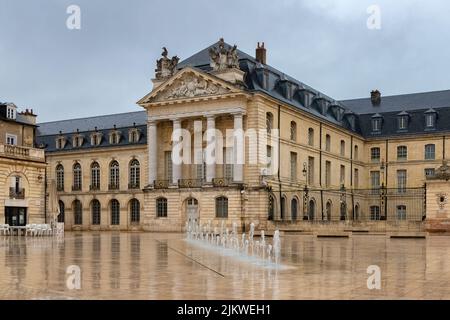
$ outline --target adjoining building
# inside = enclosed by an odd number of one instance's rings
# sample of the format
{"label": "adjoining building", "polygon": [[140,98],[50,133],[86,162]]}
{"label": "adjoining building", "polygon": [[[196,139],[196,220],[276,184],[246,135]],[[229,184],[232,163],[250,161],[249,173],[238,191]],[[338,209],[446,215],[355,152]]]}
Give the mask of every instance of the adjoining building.
{"label": "adjoining building", "polygon": [[36,127],[36,116],[31,109],[23,112],[18,112],[16,105],[12,103],[0,103],[0,221],[11,226],[23,226],[29,223],[45,223],[45,173],[46,167],[44,150],[36,148],[34,146]]}
{"label": "adjoining building", "polygon": [[[43,123],[39,124],[37,144],[46,150],[48,180],[55,179],[60,200],[60,220],[65,221],[67,229],[182,231],[188,221],[217,224],[236,222],[245,230],[251,222],[258,222],[260,227],[305,230],[328,224],[343,229],[363,230],[382,228],[386,231],[422,230],[426,217],[425,194],[426,177],[431,177],[449,152],[448,134],[450,127],[450,90],[385,97],[375,89],[368,98],[343,101],[337,101],[268,65],[264,45],[258,44],[254,58],[221,40],[180,62],[177,56],[169,58],[166,48],[158,62],[152,90],[137,102],[145,110],[131,113]],[[227,129],[260,132],[269,137],[279,134],[280,140],[270,140],[254,149],[251,143],[230,142],[224,133]],[[190,163],[174,164],[172,155],[178,151],[174,138],[190,145]],[[210,164],[205,158],[208,141],[222,151],[224,163]],[[201,152],[197,154],[195,133],[203,134],[212,129],[222,132],[223,138],[200,140]],[[238,154],[245,154],[245,164],[235,162]],[[178,129],[184,129],[190,136],[175,136]],[[265,162],[251,162],[251,157],[264,158]],[[278,163],[276,170],[270,170],[274,163]]]}

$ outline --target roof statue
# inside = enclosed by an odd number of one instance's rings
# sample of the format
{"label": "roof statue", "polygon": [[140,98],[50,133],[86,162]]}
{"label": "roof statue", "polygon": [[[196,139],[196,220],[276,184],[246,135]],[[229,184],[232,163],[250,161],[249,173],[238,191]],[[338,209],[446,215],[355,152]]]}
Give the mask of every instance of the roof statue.
{"label": "roof statue", "polygon": [[168,51],[165,46],[164,48],[163,46],[163,52],[161,53],[162,57],[161,58],[157,60],[157,67],[155,70],[156,76],[155,74],[156,79],[161,80],[167,79],[168,78],[173,75],[176,69],[177,65],[179,61],[179,57],[175,56],[171,57],[173,58],[168,58]]}
{"label": "roof statue", "polygon": [[433,176],[427,178],[430,180],[442,180],[449,181],[450,179],[450,167],[448,166],[448,162],[447,160],[443,160],[443,165],[438,168]]}
{"label": "roof statue", "polygon": [[214,71],[219,71],[224,70],[230,68],[235,68],[239,69],[239,61],[237,51],[237,46],[235,45],[227,50],[223,37],[219,39],[218,47],[213,47],[209,49],[210,62],[210,66],[212,67]]}

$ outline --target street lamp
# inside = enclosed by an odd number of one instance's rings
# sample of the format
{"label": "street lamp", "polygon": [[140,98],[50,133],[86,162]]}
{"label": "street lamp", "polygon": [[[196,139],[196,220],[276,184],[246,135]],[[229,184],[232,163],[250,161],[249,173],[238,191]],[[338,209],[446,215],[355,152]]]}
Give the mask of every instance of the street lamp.
{"label": "street lamp", "polygon": [[305,183],[303,199],[303,220],[308,220],[307,210],[308,206],[309,193],[307,183],[308,185],[308,182],[306,178],[307,176],[307,165],[305,161],[303,164],[303,168],[302,172],[304,177],[305,177]]}

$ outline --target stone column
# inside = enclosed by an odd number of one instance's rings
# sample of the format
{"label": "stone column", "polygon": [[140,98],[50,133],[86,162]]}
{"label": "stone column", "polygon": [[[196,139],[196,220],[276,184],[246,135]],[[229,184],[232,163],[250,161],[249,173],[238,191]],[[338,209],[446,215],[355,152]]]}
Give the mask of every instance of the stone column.
{"label": "stone column", "polygon": [[243,170],[244,166],[243,165],[245,158],[244,142],[243,125],[243,115],[244,114],[240,113],[233,114],[234,118],[234,135],[233,158],[233,181],[238,182],[243,182]]}
{"label": "stone column", "polygon": [[[177,147],[176,149],[177,144],[181,143],[182,136],[181,131],[181,123],[180,119],[173,119],[172,122],[173,122],[172,147],[172,159],[175,159],[174,158],[178,152]],[[182,178],[182,168],[181,164],[176,163],[172,161],[172,181],[171,181],[173,185],[177,185],[178,184],[178,180]]]}
{"label": "stone column", "polygon": [[[206,137],[207,141],[207,145],[206,156],[210,155],[211,153],[208,149],[214,147],[214,151],[213,155],[217,154],[217,150],[215,150],[216,145],[215,128],[215,116],[209,115],[207,115],[207,135]],[[215,159],[214,158],[214,163],[207,163],[212,161],[212,159],[205,159],[206,163],[206,182],[208,183],[212,183],[212,182],[215,177],[215,171],[216,167],[215,163]]]}
{"label": "stone column", "polygon": [[155,180],[157,179],[157,125],[156,121],[152,120],[148,120],[147,127],[147,135],[148,157],[148,181],[149,185],[153,185]]}

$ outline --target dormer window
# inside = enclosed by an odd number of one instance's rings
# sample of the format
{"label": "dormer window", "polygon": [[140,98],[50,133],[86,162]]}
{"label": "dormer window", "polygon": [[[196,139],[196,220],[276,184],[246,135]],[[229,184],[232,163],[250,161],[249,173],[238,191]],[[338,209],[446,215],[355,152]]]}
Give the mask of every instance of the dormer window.
{"label": "dormer window", "polygon": [[403,111],[399,114],[398,115],[398,130],[401,131],[406,131],[408,128],[408,123],[409,117],[408,113],[407,113]]}
{"label": "dormer window", "polygon": [[101,144],[102,138],[102,133],[98,132],[96,132],[91,134],[91,145],[93,146],[97,146]]}
{"label": "dormer window", "polygon": [[372,115],[372,133],[379,133],[381,132],[382,124],[382,119],[381,115],[377,114],[376,113],[373,117]]}
{"label": "dormer window", "polygon": [[110,132],[109,136],[109,140],[110,144],[119,144],[120,142],[120,136],[121,136],[119,131],[115,130],[115,131]]}
{"label": "dormer window", "polygon": [[60,136],[56,138],[56,149],[64,149],[66,143],[66,139],[65,137],[61,135],[61,134],[60,132]]}
{"label": "dormer window", "polygon": [[82,146],[83,144],[84,139],[82,135],[78,134],[76,134],[73,138],[73,146],[74,148],[78,148]]}
{"label": "dormer window", "polygon": [[138,143],[140,139],[140,130],[135,128],[129,130],[129,142],[132,143]]}
{"label": "dormer window", "polygon": [[16,118],[16,113],[17,113],[15,105],[11,104],[10,103],[7,107],[7,118],[13,120],[17,119]]}
{"label": "dormer window", "polygon": [[432,108],[431,108],[425,112],[425,128],[429,130],[432,129],[434,129],[436,124],[437,112]]}

